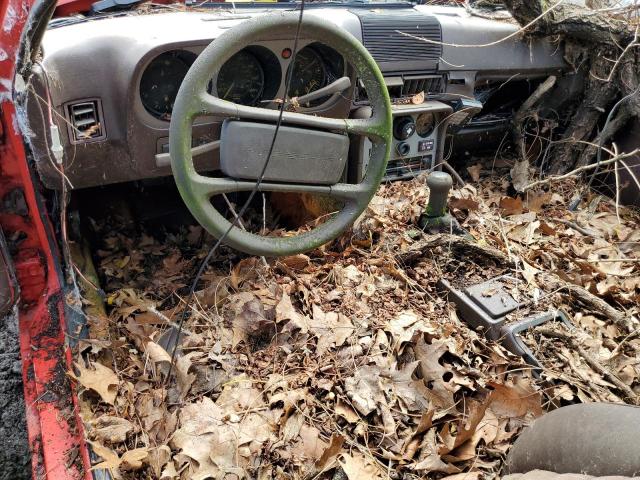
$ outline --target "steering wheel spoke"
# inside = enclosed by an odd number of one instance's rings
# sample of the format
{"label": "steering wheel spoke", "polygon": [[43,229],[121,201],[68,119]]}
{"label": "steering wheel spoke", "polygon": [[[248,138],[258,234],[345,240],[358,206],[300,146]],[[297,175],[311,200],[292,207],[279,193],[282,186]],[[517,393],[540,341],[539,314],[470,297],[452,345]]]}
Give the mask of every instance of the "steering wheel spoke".
{"label": "steering wheel spoke", "polygon": [[[239,192],[246,192],[251,191],[256,187],[256,182],[252,181],[241,181],[226,177],[225,178],[211,177],[196,174],[191,177],[191,183],[194,193],[200,198],[210,198],[215,195]],[[262,182],[258,188],[258,192],[278,192],[303,193],[330,195],[342,198],[352,197],[353,195],[347,191],[343,194],[334,195],[333,189],[337,186],[293,184],[268,182]]]}
{"label": "steering wheel spoke", "polygon": [[373,117],[369,119],[347,119],[346,122],[347,123],[346,130],[348,133],[373,138],[380,140],[386,140],[386,126],[385,122]]}
{"label": "steering wheel spoke", "polygon": [[194,116],[197,115],[208,115],[225,118],[238,118],[239,116],[238,109],[239,105],[214,96],[206,92],[200,94],[197,100],[194,104],[191,114]]}
{"label": "steering wheel spoke", "polygon": [[231,193],[242,191],[238,181],[228,178],[217,178],[209,177],[198,174],[194,174],[191,178],[191,187],[197,198],[207,200],[215,195]]}
{"label": "steering wheel spoke", "polygon": [[330,195],[335,198],[345,201],[347,203],[353,203],[368,202],[368,200],[371,195],[371,188],[364,183],[356,184],[339,183],[330,187],[331,191]]}
{"label": "steering wheel spoke", "polygon": [[[338,119],[285,111],[282,115],[282,123],[312,128],[329,130],[370,137],[384,138],[385,124],[374,117],[367,119]],[[277,110],[254,107],[236,104],[205,93],[200,100],[197,113],[211,115],[218,117],[229,118],[248,119],[276,124],[281,113]]]}

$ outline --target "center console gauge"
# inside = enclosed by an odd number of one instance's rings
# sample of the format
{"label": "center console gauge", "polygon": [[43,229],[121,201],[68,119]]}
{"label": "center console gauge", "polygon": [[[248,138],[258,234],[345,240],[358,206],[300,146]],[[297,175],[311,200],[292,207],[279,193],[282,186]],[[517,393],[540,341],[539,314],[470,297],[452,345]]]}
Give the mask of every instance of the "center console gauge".
{"label": "center console gauge", "polygon": [[417,116],[416,123],[416,131],[420,137],[426,137],[432,134],[435,128],[436,121],[433,112],[425,112]]}
{"label": "center console gauge", "polygon": [[416,125],[412,116],[403,116],[395,119],[393,132],[394,136],[397,140],[406,140],[414,134],[416,130]]}

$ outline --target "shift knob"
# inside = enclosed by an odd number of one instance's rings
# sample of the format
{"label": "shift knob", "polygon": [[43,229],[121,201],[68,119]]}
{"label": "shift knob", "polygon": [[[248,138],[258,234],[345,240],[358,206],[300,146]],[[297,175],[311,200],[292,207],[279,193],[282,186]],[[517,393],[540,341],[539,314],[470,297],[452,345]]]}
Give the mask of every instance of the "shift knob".
{"label": "shift knob", "polygon": [[446,214],[448,194],[453,184],[452,178],[448,173],[440,171],[433,171],[427,178],[427,185],[429,189],[429,202],[425,213],[427,217],[440,217]]}

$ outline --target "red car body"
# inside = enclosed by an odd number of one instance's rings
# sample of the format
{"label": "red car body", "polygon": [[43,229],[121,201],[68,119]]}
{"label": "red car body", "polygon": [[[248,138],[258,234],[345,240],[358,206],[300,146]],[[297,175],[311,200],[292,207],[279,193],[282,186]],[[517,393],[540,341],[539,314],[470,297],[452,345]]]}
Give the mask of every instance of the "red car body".
{"label": "red car body", "polygon": [[1,0],[0,15],[2,22],[0,33],[0,194],[4,198],[18,191],[24,199],[25,208],[16,209],[4,208],[0,215],[0,225],[7,239],[19,235],[22,239],[11,256],[5,251],[5,271],[14,270],[16,282],[10,290],[17,303],[17,308],[29,444],[32,455],[33,479],[79,480],[92,478],[82,423],[78,415],[76,398],[68,376],[71,354],[66,337],[65,299],[62,287],[63,281],[55,235],[29,165],[21,128],[14,101],[17,94],[15,86],[21,82],[17,70],[22,52],[21,45],[34,17],[33,3],[29,0]]}

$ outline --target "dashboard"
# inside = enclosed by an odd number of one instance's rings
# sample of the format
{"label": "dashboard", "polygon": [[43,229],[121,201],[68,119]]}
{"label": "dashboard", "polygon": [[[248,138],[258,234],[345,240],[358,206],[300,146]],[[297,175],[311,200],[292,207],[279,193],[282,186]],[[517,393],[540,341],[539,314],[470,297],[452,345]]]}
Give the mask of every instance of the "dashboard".
{"label": "dashboard", "polygon": [[[72,159],[65,171],[74,188],[79,188],[169,176],[168,134],[173,104],[183,78],[202,50],[216,37],[248,18],[264,14],[265,10],[236,8],[235,13],[225,9],[206,11],[178,11],[120,15],[76,21],[50,28],[44,36],[41,61],[35,66],[32,84],[41,97],[50,98],[56,112],[67,159]],[[479,111],[483,105],[476,100],[479,86],[494,82],[508,82],[513,77],[531,82],[566,69],[561,50],[543,40],[529,43],[514,37],[486,49],[451,48],[449,44],[492,44],[517,30],[515,24],[470,17],[462,8],[425,6],[377,8],[313,4],[304,14],[319,16],[340,26],[364,44],[381,68],[394,104],[394,140],[388,178],[404,178],[432,165],[442,153],[444,134],[453,123],[463,124],[470,119],[456,114],[456,110]],[[351,88],[295,107],[304,113],[339,118],[366,116],[368,101],[352,69],[339,54],[316,39],[306,37],[303,30],[294,64],[292,60],[293,39],[274,31],[232,56],[218,72],[211,72],[210,93],[239,104],[275,109],[285,96],[285,79],[291,76],[289,97],[298,97],[317,90],[344,76],[351,78]],[[39,172],[46,187],[60,188],[60,179],[47,156],[48,139],[41,102],[31,94],[26,108],[32,132],[46,132],[31,139]],[[218,170],[218,154],[205,147],[219,139],[222,119],[204,116],[194,121],[193,142],[196,169]],[[349,174],[352,179],[365,172],[368,152],[367,140],[360,139],[349,152],[358,166]],[[402,34],[402,30],[435,40],[429,43]],[[461,98],[476,103],[459,106]]]}

